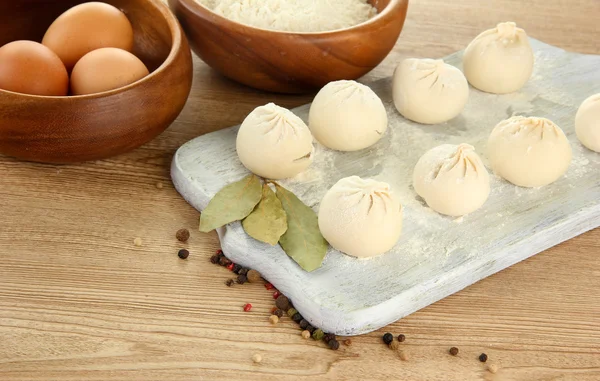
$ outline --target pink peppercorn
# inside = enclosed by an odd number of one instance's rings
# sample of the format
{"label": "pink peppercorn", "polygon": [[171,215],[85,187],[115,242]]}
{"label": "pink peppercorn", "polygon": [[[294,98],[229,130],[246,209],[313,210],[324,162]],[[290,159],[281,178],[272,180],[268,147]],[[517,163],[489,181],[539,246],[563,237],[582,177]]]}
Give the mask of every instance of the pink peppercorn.
{"label": "pink peppercorn", "polygon": [[249,303],[245,305],[243,309],[245,312],[249,312],[252,308],[252,304]]}
{"label": "pink peppercorn", "polygon": [[232,271],[234,266],[234,263],[233,262],[228,265],[225,267],[229,270]]}
{"label": "pink peppercorn", "polygon": [[279,291],[275,291],[273,294],[273,299],[277,299],[281,294]]}
{"label": "pink peppercorn", "polygon": [[270,283],[266,283],[265,286],[266,289],[269,290],[273,289],[275,287]]}

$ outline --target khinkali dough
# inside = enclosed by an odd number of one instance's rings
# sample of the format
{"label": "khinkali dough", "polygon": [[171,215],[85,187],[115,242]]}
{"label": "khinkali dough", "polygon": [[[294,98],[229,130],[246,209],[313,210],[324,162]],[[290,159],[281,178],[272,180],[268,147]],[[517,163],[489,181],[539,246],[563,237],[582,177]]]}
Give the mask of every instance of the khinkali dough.
{"label": "khinkali dough", "polygon": [[484,165],[472,146],[467,144],[454,145],[444,144],[428,151],[420,158],[415,167],[413,175],[413,186],[418,195],[424,199],[430,208],[441,214],[452,216],[461,216],[472,212],[480,208],[488,198],[490,191],[490,182],[488,173]]}
{"label": "khinkali dough", "polygon": [[596,152],[600,152],[600,93],[587,98],[582,104],[576,115],[575,123],[577,136],[581,143],[587,148]]}
{"label": "khinkali dough", "polygon": [[316,140],[328,148],[341,151],[354,151],[366,148],[379,141],[387,129],[388,121],[386,110],[380,98],[367,86],[351,80],[342,80],[329,83],[320,90],[314,99],[309,111],[309,127]]}
{"label": "khinkali dough", "polygon": [[518,28],[514,22],[499,23],[496,28],[485,31],[476,37],[467,47],[463,57],[463,70],[470,84],[478,89],[489,93],[502,94],[514,92],[522,88],[529,79],[533,71],[534,59],[533,51],[526,33],[523,29]]}
{"label": "khinkali dough", "polygon": [[280,179],[292,177],[305,170],[312,162],[314,149],[312,136],[306,124],[297,116],[290,111],[274,104],[270,103],[253,110],[244,120],[238,132],[236,142],[237,153],[242,164],[253,173],[262,177],[270,179]]}
{"label": "khinkali dough", "polygon": [[446,63],[442,60],[424,59],[413,59],[403,60],[395,70],[393,78],[393,98],[397,110],[406,118],[419,123],[428,124],[436,124],[445,122],[459,115],[466,105],[469,94],[469,86],[462,72],[453,66]]}
{"label": "khinkali dough", "polygon": [[333,247],[342,252],[355,257],[364,258],[382,254],[391,249],[399,239],[402,228],[402,207],[387,183],[377,181],[370,179],[363,179],[357,176],[351,176],[340,180],[326,193],[320,205],[318,217],[318,222],[322,235]]}
{"label": "khinkali dough", "polygon": [[501,122],[493,129],[488,141],[488,154],[492,168],[497,174],[515,185],[526,187],[540,187],[552,183],[563,175],[568,169],[572,156],[571,147],[563,131],[550,120],[543,118],[516,116]]}

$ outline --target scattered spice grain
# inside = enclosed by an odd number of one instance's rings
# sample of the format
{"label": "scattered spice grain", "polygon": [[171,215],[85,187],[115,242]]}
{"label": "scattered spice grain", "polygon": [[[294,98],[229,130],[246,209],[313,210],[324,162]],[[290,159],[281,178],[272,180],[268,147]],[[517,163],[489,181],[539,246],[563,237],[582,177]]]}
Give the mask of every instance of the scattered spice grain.
{"label": "scattered spice grain", "polygon": [[240,284],[244,284],[247,280],[246,276],[244,275],[238,275],[237,279],[237,283]]}
{"label": "scattered spice grain", "polygon": [[190,253],[189,252],[187,249],[182,249],[178,251],[178,257],[181,259],[186,259],[188,258]]}
{"label": "scattered spice grain", "polygon": [[487,354],[483,353],[479,356],[479,361],[485,363],[488,359],[488,358]]}
{"label": "scattered spice grain", "polygon": [[238,264],[234,264],[233,269],[232,267],[232,271],[236,274],[239,274],[239,272],[242,268],[242,266]]}
{"label": "scattered spice grain", "polygon": [[387,345],[389,345],[394,339],[393,335],[390,333],[385,333],[382,338],[383,342]]}
{"label": "scattered spice grain", "polygon": [[407,339],[406,338],[404,334],[400,334],[397,338],[399,342],[403,342]]}
{"label": "scattered spice grain", "polygon": [[330,348],[330,349],[334,350],[338,350],[340,345],[338,341],[336,339],[332,339],[327,343]]}
{"label": "scattered spice grain", "polygon": [[399,349],[400,347],[400,345],[398,341],[393,341],[388,345],[390,349],[395,351]]}
{"label": "scattered spice grain", "polygon": [[163,184],[161,182],[157,182],[155,185],[157,189],[163,189]]}
{"label": "scattered spice grain", "polygon": [[227,269],[231,271],[233,271],[234,265],[235,265],[234,263],[230,263],[230,264],[226,266]]}
{"label": "scattered spice grain", "polygon": [[273,299],[275,299],[275,301],[278,297],[282,295],[277,289],[273,294]]}
{"label": "scattered spice grain", "polygon": [[219,263],[219,259],[220,259],[218,255],[214,255],[212,256],[211,256],[210,260],[212,264],[217,264]]}
{"label": "scattered spice grain", "polygon": [[302,319],[303,321],[303,318],[300,313],[297,313],[292,316],[292,320],[297,323],[299,323]]}
{"label": "scattered spice grain", "polygon": [[232,287],[234,283],[234,280],[233,279],[229,279],[226,281],[226,285],[229,287]]}
{"label": "scattered spice grain", "polygon": [[306,330],[310,332],[311,334],[312,335],[316,329],[316,328],[309,324],[306,329]]}
{"label": "scattered spice grain", "polygon": [[260,363],[262,360],[262,356],[259,354],[254,354],[252,357],[252,361],[255,363]]}
{"label": "scattered spice grain", "polygon": [[270,323],[273,324],[273,325],[278,323],[279,321],[279,317],[275,315],[271,315],[269,318]]}
{"label": "scattered spice grain", "polygon": [[494,374],[497,373],[498,369],[498,366],[495,364],[490,364],[489,366],[488,364],[488,368],[489,372]]}
{"label": "scattered spice grain", "polygon": [[275,287],[270,283],[266,283],[265,286],[266,289],[269,290],[273,289]]}
{"label": "scattered spice grain", "polygon": [[289,317],[291,318],[297,313],[299,312],[297,310],[293,308],[289,308],[287,311],[288,318]]}
{"label": "scattered spice grain", "polygon": [[307,339],[309,339],[311,337],[311,333],[307,330],[303,330],[301,334],[302,338]]}
{"label": "scattered spice grain", "polygon": [[408,359],[408,357],[405,351],[400,351],[399,354],[399,358],[403,361],[407,361]]}
{"label": "scattered spice grain", "polygon": [[332,340],[335,340],[336,337],[335,334],[330,333],[326,333],[323,338],[323,340],[327,343]]}
{"label": "scattered spice grain", "polygon": [[279,317],[279,318],[283,317],[284,313],[281,309],[275,308],[273,314]]}
{"label": "scattered spice grain", "polygon": [[187,242],[190,237],[190,233],[188,229],[181,229],[176,232],[176,239],[181,242]]}
{"label": "scattered spice grain", "polygon": [[252,308],[252,304],[248,303],[244,306],[244,309],[243,307],[244,312],[249,312]]}
{"label": "scattered spice grain", "polygon": [[281,295],[276,298],[276,300],[275,305],[280,309],[286,311],[290,308],[290,305],[289,300],[285,295]]}
{"label": "scattered spice grain", "polygon": [[324,334],[322,330],[320,329],[316,329],[312,334],[313,339],[317,340],[317,341],[321,340],[324,336]]}
{"label": "scattered spice grain", "polygon": [[250,283],[256,283],[261,281],[262,280],[262,276],[261,275],[258,271],[254,270],[249,270],[246,275]]}
{"label": "scattered spice grain", "polygon": [[136,237],[133,242],[135,246],[140,247],[143,245],[143,242],[141,238],[137,237]]}
{"label": "scattered spice grain", "polygon": [[224,267],[228,266],[231,262],[229,259],[222,255],[219,259],[219,264]]}
{"label": "scattered spice grain", "polygon": [[242,270],[241,268],[238,274],[241,275],[247,276],[247,274],[249,270],[250,269],[246,268],[242,267]]}
{"label": "scattered spice grain", "polygon": [[299,325],[301,329],[305,329],[309,326],[309,322],[307,320],[303,319],[299,322]]}
{"label": "scattered spice grain", "polygon": [[459,349],[456,347],[451,347],[449,350],[449,354],[453,356],[457,356],[459,352]]}
{"label": "scattered spice grain", "polygon": [[344,345],[349,346],[353,345],[352,344],[352,340],[351,339],[348,339],[344,340]]}

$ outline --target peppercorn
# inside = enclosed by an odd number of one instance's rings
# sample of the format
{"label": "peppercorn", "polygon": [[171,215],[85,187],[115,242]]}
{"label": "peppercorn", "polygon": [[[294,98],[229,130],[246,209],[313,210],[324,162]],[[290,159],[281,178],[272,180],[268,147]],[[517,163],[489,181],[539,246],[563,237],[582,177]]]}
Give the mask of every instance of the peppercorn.
{"label": "peppercorn", "polygon": [[389,345],[394,339],[393,335],[390,333],[385,333],[382,338],[385,344]]}
{"label": "peppercorn", "polygon": [[178,253],[178,257],[182,259],[187,259],[189,255],[189,251],[185,249],[180,249]]}
{"label": "peppercorn", "polygon": [[242,266],[238,264],[234,264],[232,270],[235,274],[239,274],[239,272],[242,268]]}
{"label": "peppercorn", "polygon": [[322,330],[320,329],[316,329],[312,334],[313,339],[317,340],[317,341],[322,339],[324,336],[324,334]]}
{"label": "peppercorn", "polygon": [[231,271],[233,270],[234,264],[235,263],[231,263],[225,267],[227,268],[227,269]]}
{"label": "peppercorn", "polygon": [[483,353],[479,356],[479,361],[485,363],[488,359],[488,358],[487,354]]}
{"label": "peppercorn", "polygon": [[276,302],[275,303],[277,307],[283,310],[287,311],[290,307],[289,303],[289,299],[284,295],[280,295],[276,298]]}
{"label": "peppercorn", "polygon": [[336,336],[334,335],[336,334],[328,333],[324,335],[323,340],[327,343],[332,340],[335,340]]}
{"label": "peppercorn", "polygon": [[269,290],[273,289],[274,286],[270,283],[267,283],[264,285],[267,290]]}
{"label": "peppercorn", "polygon": [[181,242],[187,242],[190,237],[190,232],[186,229],[181,229],[176,232],[176,239]]}
{"label": "peppercorn", "polygon": [[489,372],[491,372],[493,374],[497,373],[498,369],[498,366],[495,364],[490,364],[488,367]]}
{"label": "peppercorn", "polygon": [[135,246],[140,247],[143,245],[143,242],[141,238],[137,237],[136,237],[133,242]]}
{"label": "peppercorn", "polygon": [[312,335],[316,329],[316,328],[309,324],[306,329],[306,330],[310,332],[311,334]]}
{"label": "peppercorn", "polygon": [[234,280],[233,279],[229,279],[226,281],[226,285],[229,287],[232,287],[234,283]]}
{"label": "peppercorn", "polygon": [[260,363],[262,360],[262,356],[259,354],[254,354],[252,358],[253,362],[256,363]]}
{"label": "peppercorn", "polygon": [[309,324],[307,320],[303,319],[299,322],[299,325],[301,329],[305,329],[307,328]]}
{"label": "peppercorn", "polygon": [[229,265],[232,262],[229,259],[224,256],[220,256],[219,261],[219,263],[220,265],[225,267]]}
{"label": "peppercorn", "polygon": [[456,347],[451,347],[449,350],[450,355],[455,356],[457,356],[459,352],[459,349]]}
{"label": "peppercorn", "polygon": [[302,338],[307,339],[311,337],[311,333],[307,330],[303,330],[301,334]]}
{"label": "peppercorn", "polygon": [[242,267],[242,270],[241,268],[238,274],[246,276],[249,270],[250,269],[246,268]]}
{"label": "peppercorn", "polygon": [[408,359],[408,357],[405,351],[400,351],[399,354],[399,358],[403,361],[407,361]]}
{"label": "peppercorn", "polygon": [[399,342],[403,342],[407,339],[406,338],[404,334],[400,334],[397,339],[398,339]]}
{"label": "peppercorn", "polygon": [[391,341],[393,342],[390,342],[388,346],[389,346],[390,349],[396,351],[394,350],[398,350],[400,346],[399,342],[395,341]]}
{"label": "peppercorn", "polygon": [[271,315],[269,319],[270,323],[273,324],[277,324],[279,321],[279,317],[275,315]]}
{"label": "peppercorn", "polygon": [[211,256],[210,260],[212,264],[217,264],[219,263],[219,259],[220,259],[218,255],[214,255],[212,256]]}
{"label": "peppercorn", "polygon": [[159,182],[158,181],[155,185],[157,189],[163,189],[163,184]]}
{"label": "peppercorn", "polygon": [[273,299],[275,299],[276,300],[280,295],[281,297],[281,294],[277,289],[273,294]]}
{"label": "peppercorn", "polygon": [[303,318],[300,313],[297,313],[292,316],[292,320],[297,323],[299,323],[302,319],[303,321]]}
{"label": "peppercorn", "polygon": [[333,339],[327,342],[327,343],[330,348],[330,349],[334,350],[338,350],[340,345],[338,341],[335,339]]}
{"label": "peppercorn", "polygon": [[291,308],[287,310],[287,314],[290,318],[294,316],[294,315],[299,312],[296,309],[292,308]]}
{"label": "peppercorn", "polygon": [[262,276],[261,275],[258,271],[254,270],[249,270],[246,275],[249,281],[249,282],[254,283],[260,282],[262,280]]}
{"label": "peppercorn", "polygon": [[252,308],[252,304],[248,303],[244,306],[243,310],[246,312],[249,312]]}
{"label": "peppercorn", "polygon": [[346,339],[345,341],[344,339],[344,344],[347,346],[351,346],[352,344],[352,340],[350,339]]}
{"label": "peppercorn", "polygon": [[274,312],[272,313],[275,315],[279,317],[280,319],[284,314],[284,313],[281,309],[275,308]]}
{"label": "peppercorn", "polygon": [[240,284],[244,284],[247,280],[246,276],[244,275],[238,275],[237,279],[237,283]]}

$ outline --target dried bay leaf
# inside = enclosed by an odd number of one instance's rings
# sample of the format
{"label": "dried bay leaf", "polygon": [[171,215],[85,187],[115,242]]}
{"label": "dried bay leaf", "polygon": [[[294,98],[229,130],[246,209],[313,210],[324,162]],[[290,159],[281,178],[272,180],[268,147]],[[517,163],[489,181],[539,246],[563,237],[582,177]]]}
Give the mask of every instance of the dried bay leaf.
{"label": "dried bay leaf", "polygon": [[261,199],[262,193],[260,179],[255,175],[249,175],[243,179],[228,185],[223,188],[214,196],[205,209],[201,213],[199,230],[203,232],[208,232],[232,222],[244,219],[252,212]]}
{"label": "dried bay leaf", "polygon": [[263,184],[262,193],[262,199],[254,210],[242,221],[242,225],[247,234],[255,239],[272,245],[276,245],[281,237],[287,230],[287,216],[285,211],[282,207],[281,201],[276,196],[272,189],[267,184]]}
{"label": "dried bay leaf", "polygon": [[296,197],[294,194],[277,184],[276,183],[277,197],[281,202],[284,209],[287,215],[288,229],[281,237],[279,242],[285,252],[305,270],[310,272],[320,267],[327,251],[328,245],[327,241],[323,237],[319,229],[317,216],[315,212]]}

